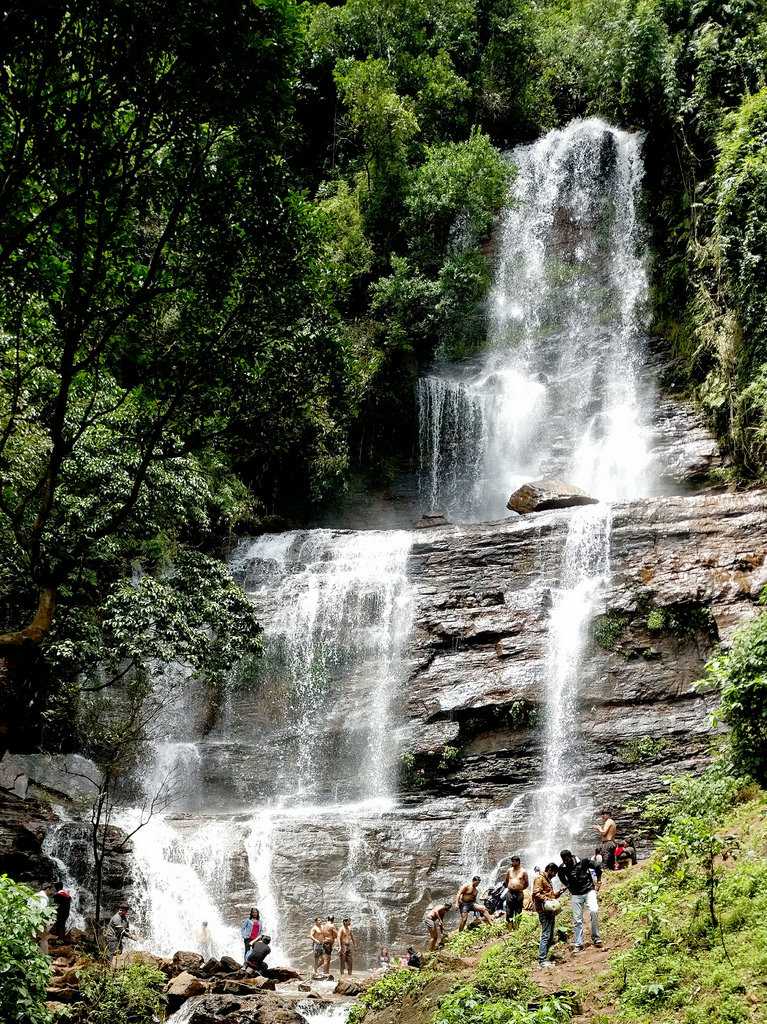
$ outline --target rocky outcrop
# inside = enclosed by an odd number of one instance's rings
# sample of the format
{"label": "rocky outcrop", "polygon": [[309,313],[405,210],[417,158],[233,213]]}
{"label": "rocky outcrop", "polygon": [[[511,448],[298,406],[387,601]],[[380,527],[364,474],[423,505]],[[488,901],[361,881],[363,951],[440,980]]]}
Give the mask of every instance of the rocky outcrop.
{"label": "rocky outcrop", "polygon": [[34,800],[21,798],[13,793],[0,788],[0,874],[6,873],[16,880],[28,884],[36,889],[53,880],[58,868],[43,851],[43,842],[47,831],[55,818],[50,808]]}
{"label": "rocky outcrop", "polygon": [[508,509],[521,515],[556,509],[562,509],[598,503],[596,499],[591,497],[580,488],[558,480],[548,479],[525,483],[512,493],[507,504]]}
{"label": "rocky outcrop", "polygon": [[228,1024],[303,1024],[303,1019],[296,1008],[298,1000],[282,997],[274,993],[265,992],[252,996],[245,996],[222,994],[209,994],[192,999],[184,1008],[184,1024],[220,1024],[224,1021]]}

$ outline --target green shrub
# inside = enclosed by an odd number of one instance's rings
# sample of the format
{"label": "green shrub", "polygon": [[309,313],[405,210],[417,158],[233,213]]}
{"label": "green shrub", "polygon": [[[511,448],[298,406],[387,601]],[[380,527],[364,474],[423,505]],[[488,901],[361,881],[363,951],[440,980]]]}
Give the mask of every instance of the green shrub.
{"label": "green shrub", "polygon": [[619,640],[628,623],[628,617],[614,613],[608,613],[597,618],[592,626],[592,635],[596,643],[606,650],[614,651]]}
{"label": "green shrub", "polygon": [[709,662],[706,668],[706,682],[712,683],[720,690],[721,700],[717,715],[732,728],[731,739],[733,758],[739,771],[749,773],[761,783],[767,782],[767,614],[761,614],[736,633],[730,650]]}
{"label": "green shrub", "polygon": [[471,985],[464,985],[444,997],[434,1017],[434,1024],[564,1024],[571,1020],[571,1003],[562,997],[547,997],[534,1007],[530,1007],[524,1002],[507,998],[491,998]]}
{"label": "green shrub", "polygon": [[409,969],[399,969],[388,971],[368,989],[363,994],[353,1006],[347,1019],[347,1024],[359,1024],[364,1018],[368,1009],[377,1011],[396,1002],[401,1001],[405,996],[417,993],[425,986],[428,976],[424,973]]}
{"label": "green shrub", "polygon": [[666,617],[663,609],[655,608],[648,615],[646,623],[648,629],[652,632],[658,632],[664,629],[666,625]]}
{"label": "green shrub", "polygon": [[74,1005],[71,1018],[72,1024],[152,1024],[162,1017],[164,1003],[162,992],[166,982],[165,976],[151,965],[139,963],[116,969],[104,964],[94,963],[80,972],[80,986],[82,1001]]}
{"label": "green shrub", "polygon": [[526,966],[514,950],[511,942],[505,942],[491,947],[482,954],[474,978],[476,988],[491,995],[526,1000],[536,994],[537,988],[531,982]]}
{"label": "green shrub", "polygon": [[618,751],[618,755],[623,762],[630,765],[636,765],[653,759],[661,755],[669,746],[668,738],[660,737],[644,736],[632,740],[621,746]]}
{"label": "green shrub", "polygon": [[490,925],[483,924],[477,928],[466,929],[455,933],[446,940],[445,948],[459,956],[481,947],[494,939],[500,939],[506,934],[503,922],[498,922]]}
{"label": "green shrub", "polygon": [[45,1006],[46,992],[51,975],[50,959],[39,949],[36,937],[47,929],[53,917],[51,908],[44,908],[37,902],[31,889],[15,882],[6,875],[0,875],[0,1021],[16,1024],[47,1024],[51,1017]]}

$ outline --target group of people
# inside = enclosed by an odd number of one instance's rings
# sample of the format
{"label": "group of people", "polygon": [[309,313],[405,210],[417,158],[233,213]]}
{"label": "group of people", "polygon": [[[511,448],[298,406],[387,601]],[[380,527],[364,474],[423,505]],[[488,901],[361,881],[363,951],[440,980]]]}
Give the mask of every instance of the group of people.
{"label": "group of people", "polygon": [[530,906],[538,915],[541,928],[538,961],[541,967],[551,966],[549,954],[555,940],[555,919],[561,909],[564,894],[569,892],[573,921],[573,951],[578,952],[584,948],[584,911],[588,911],[591,937],[594,946],[600,947],[598,892],[603,869],[615,870],[638,862],[634,840],[616,840],[617,826],[608,809],[600,813],[601,823],[595,826],[600,841],[592,858],[578,858],[567,848],[560,852],[561,863],[551,862],[542,869],[536,868],[532,885],[519,856],[513,856],[502,882],[491,889],[484,901],[479,898],[480,877],[476,876],[460,887],[454,900],[441,903],[425,912],[424,921],[429,939],[428,950],[435,950],[444,941],[446,916],[454,909],[460,914],[459,931],[465,929],[470,913],[488,923],[504,914],[508,930],[515,928],[525,905],[525,893],[531,888]]}
{"label": "group of people", "polygon": [[[50,929],[43,930],[36,939],[42,952],[48,953],[49,940],[52,934],[62,943],[66,940],[73,899],[72,891],[62,881],[58,880],[45,886],[35,894],[35,899],[42,908],[53,906],[55,910],[55,918]],[[127,904],[121,904],[104,928],[104,939],[108,952],[112,956],[122,952],[124,938],[129,935],[130,929],[128,916],[129,908]]]}

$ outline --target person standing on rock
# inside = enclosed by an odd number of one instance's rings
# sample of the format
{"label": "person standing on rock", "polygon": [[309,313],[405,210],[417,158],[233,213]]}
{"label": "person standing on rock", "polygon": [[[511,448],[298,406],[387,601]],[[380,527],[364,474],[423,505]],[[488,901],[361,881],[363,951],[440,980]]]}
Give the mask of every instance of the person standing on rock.
{"label": "person standing on rock", "polygon": [[261,935],[262,928],[259,909],[251,907],[249,912],[249,916],[243,922],[241,928],[241,934],[244,944],[244,954],[246,958],[251,943]]}
{"label": "person standing on rock", "polygon": [[424,922],[426,926],[429,938],[429,942],[428,951],[433,951],[444,942],[444,919],[447,914],[452,908],[452,903],[446,902],[427,911],[424,915]]}
{"label": "person standing on rock", "polygon": [[600,813],[601,824],[594,825],[595,830],[599,833],[601,851],[605,867],[610,870],[615,870],[615,839],[617,831],[617,825],[615,821],[612,817],[609,809],[603,809]]}
{"label": "person standing on rock", "polygon": [[124,938],[130,934],[130,927],[128,917],[129,908],[127,904],[122,904],[110,920],[105,930],[105,935],[108,951],[112,957],[122,952]]}
{"label": "person standing on rock", "polygon": [[487,924],[492,924],[492,920],[486,908],[477,902],[479,884],[482,879],[478,876],[474,876],[470,882],[466,883],[460,888],[456,897],[455,905],[460,914],[459,932],[465,929],[469,913],[479,914]]}
{"label": "person standing on rock", "polygon": [[342,926],[339,932],[339,951],[340,959],[339,976],[343,975],[345,966],[350,977],[352,975],[353,965],[353,955],[355,943],[352,927],[351,919],[345,918],[342,923]]}
{"label": "person standing on rock", "polygon": [[207,921],[202,921],[200,929],[198,930],[196,938],[200,954],[203,956],[204,960],[210,959],[212,955],[212,939],[209,927]]}
{"label": "person standing on rock", "polygon": [[323,956],[322,922],[320,917],[315,917],[309,936],[312,943],[312,949],[314,960],[314,975],[318,973]]}
{"label": "person standing on rock", "polygon": [[549,958],[549,952],[555,941],[555,922],[558,904],[551,881],[558,874],[558,866],[553,862],[546,865],[543,872],[537,874],[533,882],[532,895],[533,906],[538,914],[541,930],[538,957],[539,966],[544,967],[552,966],[552,962]]}
{"label": "person standing on rock", "polygon": [[261,935],[252,942],[245,961],[247,967],[251,969],[256,973],[262,976],[268,976],[265,961],[271,952],[270,943],[270,936],[266,935]]}
{"label": "person standing on rock", "polygon": [[330,975],[331,958],[337,937],[338,937],[338,931],[334,923],[334,916],[330,915],[322,926],[323,966],[325,976]]}
{"label": "person standing on rock", "polygon": [[70,914],[72,899],[71,892],[64,885],[62,881],[55,882],[55,891],[53,897],[53,901],[56,912],[54,931],[58,938],[63,941],[65,937],[68,919]]}
{"label": "person standing on rock", "polygon": [[598,924],[598,904],[596,886],[600,884],[602,868],[591,859],[577,859],[570,850],[563,850],[560,855],[562,862],[557,871],[558,876],[564,887],[570,891],[574,933],[573,952],[583,951],[583,919],[584,907],[589,911],[590,924],[593,946],[602,947]]}
{"label": "person standing on rock", "polygon": [[529,879],[527,871],[521,865],[521,859],[517,856],[512,856],[510,866],[504,879],[504,886],[507,891],[505,903],[505,911],[507,930],[512,930],[519,924],[519,919],[524,907],[524,894],[529,886]]}

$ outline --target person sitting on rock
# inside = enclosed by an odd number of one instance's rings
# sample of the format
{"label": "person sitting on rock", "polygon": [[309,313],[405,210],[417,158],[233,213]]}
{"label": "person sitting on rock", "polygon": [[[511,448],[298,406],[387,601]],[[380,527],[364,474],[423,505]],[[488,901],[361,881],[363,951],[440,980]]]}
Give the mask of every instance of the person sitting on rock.
{"label": "person sitting on rock", "polygon": [[422,959],[419,953],[410,945],[407,949],[407,955],[406,966],[411,968],[420,969],[422,965]]}
{"label": "person sitting on rock", "polygon": [[116,912],[110,920],[105,930],[106,945],[111,957],[123,952],[123,943],[125,936],[129,937],[130,927],[128,916],[129,908],[127,904],[121,904]]}
{"label": "person sitting on rock", "polygon": [[469,913],[473,913],[482,917],[486,924],[492,924],[492,920],[486,908],[477,902],[479,884],[482,879],[478,876],[473,876],[471,882],[467,882],[460,888],[456,897],[455,905],[460,914],[459,931],[463,931],[466,925]]}
{"label": "person sitting on rock", "polygon": [[262,935],[250,944],[250,948],[246,957],[246,967],[254,971],[255,973],[265,977],[269,975],[265,963],[266,959],[271,952],[270,944],[271,938],[267,935]]}
{"label": "person sitting on rock", "polygon": [[637,861],[637,854],[635,844],[633,838],[629,837],[624,840],[618,840],[615,850],[616,869],[624,869],[631,865],[636,865]]}
{"label": "person sitting on rock", "polygon": [[428,951],[434,951],[439,946],[444,943],[444,919],[446,915],[452,908],[452,903],[445,902],[427,911],[424,915],[424,921],[429,938],[429,942]]}

